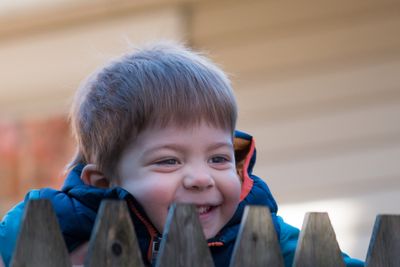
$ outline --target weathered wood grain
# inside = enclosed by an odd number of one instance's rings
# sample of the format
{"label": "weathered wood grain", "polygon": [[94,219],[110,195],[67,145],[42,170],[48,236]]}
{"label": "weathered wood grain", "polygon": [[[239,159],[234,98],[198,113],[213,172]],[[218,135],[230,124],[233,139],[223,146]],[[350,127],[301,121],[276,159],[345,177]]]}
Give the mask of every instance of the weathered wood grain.
{"label": "weathered wood grain", "polygon": [[283,267],[284,264],[279,244],[277,238],[275,228],[272,221],[270,212],[268,208],[263,206],[247,206],[244,212],[238,236],[235,245],[230,265],[232,267],[236,267],[249,266],[247,267],[266,266]]}
{"label": "weathered wood grain", "polygon": [[11,264],[12,267],[23,267],[27,266],[32,267],[52,267],[56,266],[61,267],[66,267],[71,265],[66,245],[62,236],[58,222],[50,201],[42,199],[40,200],[30,200],[27,204],[23,218],[23,222],[12,261]]}
{"label": "weathered wood grain", "polygon": [[388,267],[396,267],[400,266],[400,215],[377,215],[375,223],[367,255],[366,264],[367,267],[379,267],[383,266]]}
{"label": "weathered wood grain", "polygon": [[132,222],[128,212],[126,202],[120,201],[105,200],[101,204],[89,245],[89,252],[85,261],[85,266],[94,267],[129,266],[144,267],[142,260],[140,251]]}
{"label": "weathered wood grain", "polygon": [[338,243],[337,243],[335,234],[331,224],[327,213],[318,213],[314,212],[306,214],[300,235],[295,254],[293,266],[296,267],[343,267],[345,266]]}
{"label": "weathered wood grain", "polygon": [[198,216],[195,206],[186,204],[175,204],[171,206],[167,219],[160,248],[159,255],[157,262],[156,267],[207,267],[214,266],[211,256]]}

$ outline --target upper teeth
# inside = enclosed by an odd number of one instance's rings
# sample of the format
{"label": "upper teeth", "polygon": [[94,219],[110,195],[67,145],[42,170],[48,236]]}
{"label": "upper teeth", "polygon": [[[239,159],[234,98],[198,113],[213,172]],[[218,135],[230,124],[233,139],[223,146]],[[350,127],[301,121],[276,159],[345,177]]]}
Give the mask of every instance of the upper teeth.
{"label": "upper teeth", "polygon": [[208,212],[211,208],[211,206],[201,206],[197,207],[197,211],[200,215],[201,214]]}

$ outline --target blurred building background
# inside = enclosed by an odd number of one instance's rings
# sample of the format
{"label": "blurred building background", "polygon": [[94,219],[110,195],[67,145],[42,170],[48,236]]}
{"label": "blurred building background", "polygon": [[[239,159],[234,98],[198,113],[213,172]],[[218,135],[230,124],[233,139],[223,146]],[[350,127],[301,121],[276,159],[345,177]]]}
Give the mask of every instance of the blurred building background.
{"label": "blurred building background", "polygon": [[253,134],[257,142],[258,160],[255,172],[267,181],[280,205],[280,214],[289,222],[300,228],[306,211],[328,211],[342,249],[355,257],[364,258],[366,253],[375,217],[378,213],[400,213],[400,34],[400,1],[394,0],[320,1],[316,0],[282,1],[266,0],[262,1],[164,0],[135,1],[43,0],[19,1],[1,0],[0,8],[0,215],[20,200],[29,189],[41,187],[59,187],[62,183],[64,166],[73,155],[74,145],[68,129],[67,112],[74,92],[83,78],[110,58],[145,42],[161,39],[181,40],[195,48],[205,51],[231,75],[240,108],[238,128]]}

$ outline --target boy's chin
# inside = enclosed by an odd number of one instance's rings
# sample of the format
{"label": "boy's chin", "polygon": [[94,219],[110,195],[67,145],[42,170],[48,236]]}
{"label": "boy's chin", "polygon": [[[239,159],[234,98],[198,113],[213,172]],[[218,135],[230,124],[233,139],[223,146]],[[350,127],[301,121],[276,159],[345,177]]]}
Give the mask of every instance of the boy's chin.
{"label": "boy's chin", "polygon": [[208,240],[215,237],[218,233],[219,233],[220,229],[212,228],[211,229],[203,227],[203,233],[206,239],[207,240]]}

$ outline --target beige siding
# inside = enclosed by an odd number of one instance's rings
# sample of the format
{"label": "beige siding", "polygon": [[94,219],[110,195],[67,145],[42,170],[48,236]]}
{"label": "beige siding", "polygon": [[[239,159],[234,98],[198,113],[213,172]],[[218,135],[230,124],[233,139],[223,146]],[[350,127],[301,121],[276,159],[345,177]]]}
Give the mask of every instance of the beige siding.
{"label": "beige siding", "polygon": [[124,14],[113,18],[113,16],[76,25],[69,21],[59,28],[42,30],[37,33],[27,34],[23,37],[19,36],[15,37],[5,36],[4,40],[0,40],[0,71],[2,75],[0,81],[0,116],[25,117],[29,115],[40,116],[57,113],[62,114],[67,112],[73,93],[80,83],[88,74],[108,60],[132,48],[132,46],[162,38],[180,40],[184,38],[185,32],[185,18],[180,7],[167,6],[155,9],[134,12],[130,15]]}
{"label": "beige siding", "polygon": [[[397,33],[400,28],[400,3],[396,1],[343,1],[332,3],[321,1],[304,0],[295,2],[279,1],[244,1],[202,2],[194,5],[191,32],[193,45],[206,50],[232,74],[240,108],[239,128],[250,131],[257,137],[260,154],[263,175],[268,175],[267,166],[281,165],[289,167],[294,159],[313,160],[362,153],[366,150],[375,151],[400,144],[400,128],[396,122],[400,114],[400,90],[399,86],[400,54],[400,38]],[[392,165],[393,175],[400,175],[400,169]],[[326,181],[326,188],[340,180]]]}
{"label": "beige siding", "polygon": [[[243,1],[201,2],[194,5],[191,29],[193,45],[209,52],[232,76],[240,108],[239,128],[255,135],[258,152],[258,162],[256,173],[266,179],[280,203],[292,213],[292,207],[309,209],[315,206],[306,203],[324,203],[325,210],[332,211],[333,221],[344,220],[349,223],[339,227],[339,237],[351,236],[340,240],[348,251],[358,257],[364,258],[374,217],[379,212],[400,212],[395,196],[400,193],[400,1],[322,1],[312,0],[290,1]],[[345,217],[335,214],[335,209],[349,209]],[[336,207],[334,203],[341,199],[347,204]]]}

